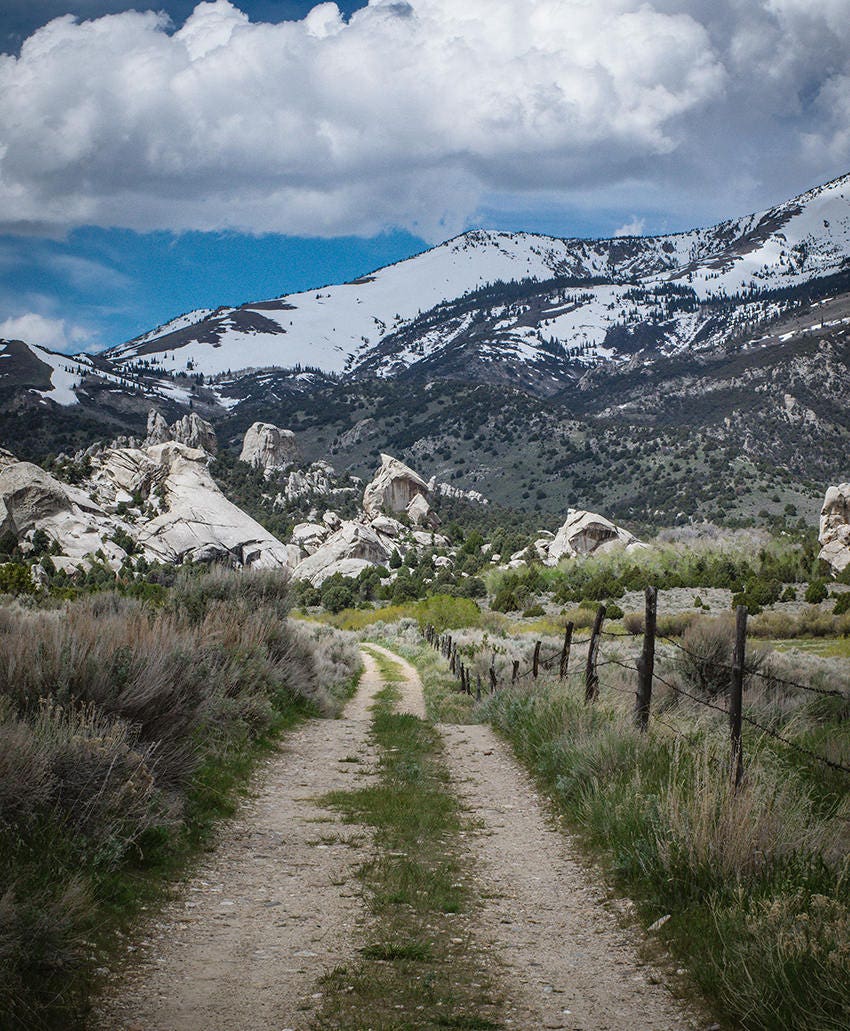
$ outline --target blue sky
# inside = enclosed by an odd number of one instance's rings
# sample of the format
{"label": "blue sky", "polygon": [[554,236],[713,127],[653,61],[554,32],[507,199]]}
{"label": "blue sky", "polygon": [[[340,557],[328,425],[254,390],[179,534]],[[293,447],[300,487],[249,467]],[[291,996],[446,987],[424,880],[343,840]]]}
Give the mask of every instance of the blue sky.
{"label": "blue sky", "polygon": [[0,197],[0,335],[18,335],[61,349],[94,349],[123,341],[191,308],[241,302],[351,278],[475,226],[582,236],[674,231],[763,208],[850,170],[850,0],[594,0],[394,0],[316,5],[288,0],[172,0],[153,4],[162,16],[119,0],[4,0],[0,20]]}

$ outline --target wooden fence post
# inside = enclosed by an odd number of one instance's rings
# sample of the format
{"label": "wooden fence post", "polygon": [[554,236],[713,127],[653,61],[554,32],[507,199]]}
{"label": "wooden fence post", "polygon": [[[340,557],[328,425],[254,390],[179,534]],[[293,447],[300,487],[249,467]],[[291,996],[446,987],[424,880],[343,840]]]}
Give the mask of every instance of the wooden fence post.
{"label": "wooden fence post", "polygon": [[476,701],[480,701],[482,696],[481,685],[481,676],[477,672],[476,677]]}
{"label": "wooden fence post", "polygon": [[747,606],[737,606],[736,617],[736,639],[733,660],[729,708],[731,748],[731,760],[730,769],[735,789],[741,784],[744,775],[742,740],[743,687],[746,652],[747,619],[748,615]]}
{"label": "wooden fence post", "polygon": [[646,587],[645,596],[645,619],[643,649],[637,663],[638,673],[638,686],[636,694],[635,721],[641,731],[647,731],[650,712],[654,672],[657,614],[657,587]]}
{"label": "wooden fence post", "polygon": [[605,605],[600,605],[597,611],[588,648],[586,672],[586,681],[585,702],[589,703],[597,699],[599,683],[597,672],[597,663],[599,644],[599,639],[606,612]]}
{"label": "wooden fence post", "polygon": [[513,661],[512,676],[511,683],[513,684],[517,682],[518,676],[520,663],[518,659]]}
{"label": "wooden fence post", "polygon": [[493,665],[489,666],[490,690],[491,694],[495,693],[497,688],[497,679],[495,669]]}
{"label": "wooden fence post", "polygon": [[539,669],[539,661],[541,646],[541,641],[536,641],[533,658],[533,664],[532,671],[534,679],[538,679]]}
{"label": "wooden fence post", "polygon": [[566,625],[564,641],[561,654],[559,670],[559,675],[561,680],[565,679],[568,672],[568,668],[574,624],[572,621],[568,621]]}

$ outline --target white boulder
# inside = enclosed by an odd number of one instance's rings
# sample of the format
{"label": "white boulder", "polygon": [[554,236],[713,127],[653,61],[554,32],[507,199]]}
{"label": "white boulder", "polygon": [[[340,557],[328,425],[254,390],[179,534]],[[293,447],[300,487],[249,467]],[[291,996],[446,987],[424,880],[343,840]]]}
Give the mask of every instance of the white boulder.
{"label": "white boulder", "polygon": [[330,528],[324,524],[310,523],[300,523],[293,528],[291,542],[308,555],[312,554],[319,548],[332,532]]}
{"label": "white boulder", "polygon": [[247,429],[244,437],[240,460],[256,468],[262,468],[268,476],[276,471],[284,469],[298,461],[299,455],[295,434],[291,430],[282,429],[270,423],[256,422]]}
{"label": "white boulder", "polygon": [[399,460],[386,454],[382,454],[380,468],[373,479],[364,489],[363,508],[367,516],[374,518],[382,514],[406,511],[416,495],[423,495],[426,501],[428,496],[428,484],[415,472]]}
{"label": "white boulder", "polygon": [[538,553],[544,552],[547,565],[555,566],[562,558],[573,558],[598,553],[605,553],[622,548],[633,549],[646,547],[637,538],[623,528],[619,527],[603,516],[587,511],[570,509],[566,520],[551,542],[541,538],[534,543]]}
{"label": "white boulder", "polygon": [[171,439],[190,448],[201,450],[214,455],[217,450],[217,438],[211,423],[199,417],[196,413],[193,412],[176,421],[171,429]]}
{"label": "white boulder", "polygon": [[76,564],[86,556],[101,551],[116,568],[127,553],[110,539],[119,524],[110,521],[103,509],[81,490],[60,482],[38,466],[25,462],[15,462],[0,469],[0,536],[10,530],[19,540],[26,540],[37,530],[42,530],[61,547],[62,553]]}
{"label": "white boulder", "polygon": [[819,557],[830,565],[835,575],[843,572],[850,564],[850,482],[829,487],[826,493],[820,519],[819,540],[821,547]]}
{"label": "white boulder", "polygon": [[363,569],[373,565],[386,565],[395,549],[392,541],[369,525],[353,521],[346,521],[319,549],[296,566],[293,572],[294,579],[305,580],[317,587],[332,575],[339,573],[347,577],[356,577]]}
{"label": "white boulder", "polygon": [[407,513],[410,520],[413,525],[418,527],[427,526],[435,527],[439,525],[439,521],[424,495],[416,493],[407,507]]}
{"label": "white boulder", "polygon": [[164,442],[172,438],[167,422],[160,412],[152,408],[148,413],[146,445],[151,446]]}
{"label": "white boulder", "polygon": [[[209,454],[215,454],[217,450],[217,437],[211,424],[193,412],[178,419],[170,428],[161,413],[152,408],[148,413],[147,436],[143,446],[148,447],[174,440],[188,447],[204,450]],[[119,440],[116,444],[126,442]],[[103,450],[99,445],[97,450]]]}
{"label": "white boulder", "polygon": [[404,525],[397,520],[385,515],[380,515],[371,520],[371,526],[380,533],[393,538],[399,537],[405,530]]}
{"label": "white boulder", "polygon": [[234,564],[264,568],[282,568],[290,566],[291,554],[282,543],[224,496],[212,478],[207,467],[208,455],[200,449],[192,449],[175,442],[158,445],[147,450],[147,456],[160,467],[156,487],[161,511],[156,517],[135,527],[135,536],[147,554],[165,562],[224,560]]}

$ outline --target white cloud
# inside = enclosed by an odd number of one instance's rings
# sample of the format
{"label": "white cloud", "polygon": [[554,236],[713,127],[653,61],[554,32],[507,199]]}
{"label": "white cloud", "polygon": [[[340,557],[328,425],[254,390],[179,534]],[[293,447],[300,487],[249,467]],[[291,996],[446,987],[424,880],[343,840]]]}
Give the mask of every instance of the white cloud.
{"label": "white cloud", "polygon": [[493,196],[548,197],[548,203],[565,204],[620,193],[623,207],[633,211],[648,183],[674,208],[726,207],[729,215],[762,194],[778,200],[792,183],[803,187],[850,162],[850,142],[842,104],[850,71],[850,0],[690,0],[374,0],[345,22],[334,3],[321,3],[302,20],[258,25],[227,0],[201,4],[176,32],[162,15],[132,11],[79,24],[69,15],[52,22],[25,41],[19,58],[0,56],[0,223],[25,231],[38,224],[55,231],[86,223],[148,230],[231,229],[318,235],[369,233],[397,225],[434,239],[458,230]]}
{"label": "white cloud", "polygon": [[614,233],[614,237],[626,237],[643,235],[646,231],[646,219],[633,216],[631,220],[619,227]]}
{"label": "white cloud", "polygon": [[46,317],[37,313],[30,312],[25,314],[8,318],[0,323],[0,339],[20,339],[55,351],[72,352],[97,349],[88,332],[80,326],[68,325],[65,320]]}

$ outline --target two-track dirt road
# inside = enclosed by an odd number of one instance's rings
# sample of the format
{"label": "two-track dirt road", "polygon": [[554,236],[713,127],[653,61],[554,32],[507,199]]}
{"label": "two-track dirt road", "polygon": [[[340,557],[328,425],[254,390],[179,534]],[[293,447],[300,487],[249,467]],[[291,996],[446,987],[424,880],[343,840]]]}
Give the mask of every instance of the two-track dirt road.
{"label": "two-track dirt road", "polygon": [[[349,789],[371,775],[370,702],[382,683],[375,659],[364,649],[364,676],[341,720],[313,720],[287,736],[258,781],[256,791],[222,835],[214,853],[152,925],[126,972],[114,980],[91,1024],[99,1031],[304,1031],[313,1026],[320,975],[357,952],[366,918],[355,871],[372,847],[368,830],[343,822],[315,801],[330,791]],[[602,905],[603,894],[573,854],[568,836],[554,827],[532,784],[505,745],[487,725],[440,726],[453,782],[470,820],[465,842],[472,855],[480,904],[471,920],[475,936],[499,981],[505,999],[504,1026],[516,1029],[565,1028],[574,1031],[671,1031],[699,1026],[665,988],[664,977],[638,959],[639,938]],[[399,664],[404,674],[398,710],[426,717],[417,670],[397,655],[369,645]]]}

